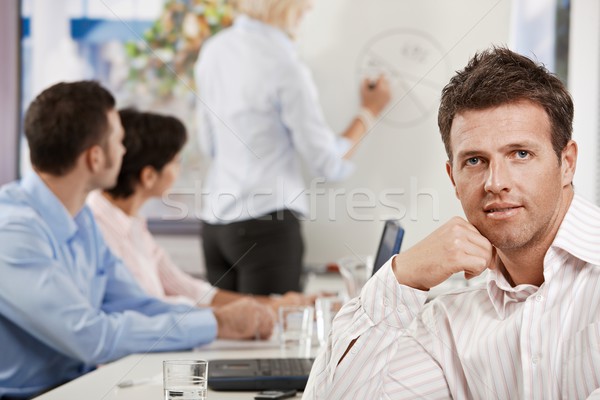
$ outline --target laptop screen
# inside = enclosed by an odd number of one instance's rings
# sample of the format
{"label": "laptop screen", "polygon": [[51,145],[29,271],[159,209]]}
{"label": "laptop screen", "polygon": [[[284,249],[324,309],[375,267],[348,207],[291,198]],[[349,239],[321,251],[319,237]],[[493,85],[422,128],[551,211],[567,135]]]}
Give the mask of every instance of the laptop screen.
{"label": "laptop screen", "polygon": [[384,228],[373,266],[373,275],[394,255],[399,253],[404,235],[404,231],[398,220],[387,220],[385,223]]}

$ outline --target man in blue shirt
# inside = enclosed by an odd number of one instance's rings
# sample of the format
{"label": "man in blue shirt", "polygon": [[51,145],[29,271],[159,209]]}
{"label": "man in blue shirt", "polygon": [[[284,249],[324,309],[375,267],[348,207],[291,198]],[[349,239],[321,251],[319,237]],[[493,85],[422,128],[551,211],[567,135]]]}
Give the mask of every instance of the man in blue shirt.
{"label": "man in blue shirt", "polygon": [[272,312],[252,299],[243,299],[215,310],[168,304],[146,295],[120,261],[108,250],[84,201],[91,190],[110,187],[115,184],[125,150],[122,144],[124,134],[112,95],[94,81],[57,84],[44,91],[33,101],[25,117],[25,129],[34,171],[21,180],[0,188],[0,398],[28,398],[92,370],[96,365],[108,362],[132,353],[189,349],[212,341],[215,337],[232,338],[269,337],[273,326]]}

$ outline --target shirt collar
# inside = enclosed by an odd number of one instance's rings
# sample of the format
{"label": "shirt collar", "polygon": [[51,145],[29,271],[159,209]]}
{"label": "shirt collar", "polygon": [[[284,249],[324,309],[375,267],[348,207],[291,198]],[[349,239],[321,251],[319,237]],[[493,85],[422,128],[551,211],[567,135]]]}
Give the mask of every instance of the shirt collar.
{"label": "shirt collar", "polygon": [[274,26],[252,18],[246,15],[239,15],[234,22],[234,27],[238,29],[247,30],[252,30],[261,31],[270,36],[280,43],[284,49],[290,53],[296,54],[296,46],[292,39],[283,31],[281,29]]}
{"label": "shirt collar", "polygon": [[538,290],[538,287],[528,284],[523,284],[513,287],[509,283],[504,275],[502,270],[498,269],[493,270],[489,270],[487,277],[487,289],[488,295],[496,311],[500,318],[504,318],[507,306],[511,303],[516,303],[524,301],[530,296]]}
{"label": "shirt collar", "polygon": [[126,232],[130,232],[136,222],[139,223],[139,219],[128,215],[103,196],[101,190],[95,190],[90,193],[87,200],[93,210],[95,215],[98,219],[102,218],[110,220],[110,224],[113,226],[117,226],[121,228]]}
{"label": "shirt collar", "polygon": [[[575,194],[548,252],[560,249],[575,257],[595,266],[600,266],[600,254],[598,250],[598,244],[600,237],[600,209],[596,206]],[[533,285],[520,285],[512,287],[500,269],[488,271],[487,280],[487,291],[493,305],[500,317],[504,316],[507,304],[522,301],[537,291],[537,287]],[[544,275],[549,278],[547,268],[546,257],[544,261]]]}
{"label": "shirt collar", "polygon": [[63,204],[46,185],[38,175],[34,172],[30,172],[22,179],[22,184],[23,190],[27,193],[31,206],[37,211],[41,218],[45,221],[55,237],[60,242],[66,242],[77,233],[78,227],[74,219],[69,213]]}
{"label": "shirt collar", "polygon": [[600,208],[576,194],[575,193],[569,209],[561,225],[553,242],[552,247],[563,250],[584,261],[595,266],[600,266],[600,251],[598,251],[598,247],[600,240]]}

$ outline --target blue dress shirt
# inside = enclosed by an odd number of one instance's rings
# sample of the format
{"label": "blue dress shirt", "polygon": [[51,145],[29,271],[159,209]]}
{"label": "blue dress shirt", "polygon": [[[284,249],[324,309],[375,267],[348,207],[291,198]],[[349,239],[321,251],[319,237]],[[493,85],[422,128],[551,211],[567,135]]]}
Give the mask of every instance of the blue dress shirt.
{"label": "blue dress shirt", "polygon": [[216,335],[216,321],[211,310],[165,303],[145,294],[122,263],[107,248],[96,225],[91,212],[86,206],[73,218],[58,199],[35,173],[31,173],[20,182],[11,183],[0,189],[0,395],[30,396],[88,372],[98,364],[108,362],[132,353],[189,349],[213,340]]}
{"label": "blue dress shirt", "polygon": [[256,218],[281,209],[290,209],[301,215],[308,215],[308,199],[301,163],[302,159],[313,176],[335,181],[347,178],[354,166],[342,157],[350,147],[350,141],[334,134],[325,121],[318,98],[316,87],[308,69],[299,59],[294,44],[284,31],[243,15],[236,18],[233,26],[217,34],[204,44],[195,69],[195,76],[199,95],[197,99],[199,143],[205,155],[211,158],[210,169],[202,190],[202,219],[210,223],[219,224]]}

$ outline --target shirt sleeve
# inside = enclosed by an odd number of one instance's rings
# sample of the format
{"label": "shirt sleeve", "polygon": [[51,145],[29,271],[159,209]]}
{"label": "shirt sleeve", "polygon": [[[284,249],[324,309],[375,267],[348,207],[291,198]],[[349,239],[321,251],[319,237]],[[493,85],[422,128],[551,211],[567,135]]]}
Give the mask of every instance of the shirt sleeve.
{"label": "shirt sleeve", "polygon": [[201,72],[204,56],[203,58],[204,51],[201,51],[194,67],[194,71],[196,87],[195,112],[197,131],[197,137],[199,150],[204,156],[213,159],[215,154],[214,139],[214,132],[212,127],[210,115],[211,111],[205,101],[202,95]]}
{"label": "shirt sleeve", "polygon": [[355,168],[352,163],[342,158],[349,149],[351,145],[349,140],[335,135],[327,125],[320,105],[316,88],[309,71],[303,64],[290,64],[288,68],[284,68],[285,75],[279,97],[282,122],[288,129],[295,147],[315,176],[322,176],[331,181],[336,181],[344,179],[352,173]]}
{"label": "shirt sleeve", "polygon": [[[216,321],[211,311],[182,306],[173,306],[146,295],[134,281],[130,273],[105,245],[98,248],[98,269],[65,265],[56,254],[66,250],[54,243],[50,234],[35,222],[29,223],[20,222],[6,225],[0,232],[0,243],[12,242],[11,248],[3,249],[0,258],[0,293],[0,313],[5,317],[37,339],[57,351],[91,365],[108,362],[131,353],[153,351],[170,351],[188,349],[212,341],[216,335]],[[87,282],[92,290],[87,291],[76,283],[83,281]]]}
{"label": "shirt sleeve", "polygon": [[[428,293],[398,284],[392,271],[390,259],[367,283],[359,296],[346,304],[335,318],[327,347],[317,356],[302,399],[413,399],[417,398],[446,399],[451,397],[441,368],[424,347],[413,338],[411,327],[416,323]],[[357,339],[349,352],[342,358],[353,339]]]}

